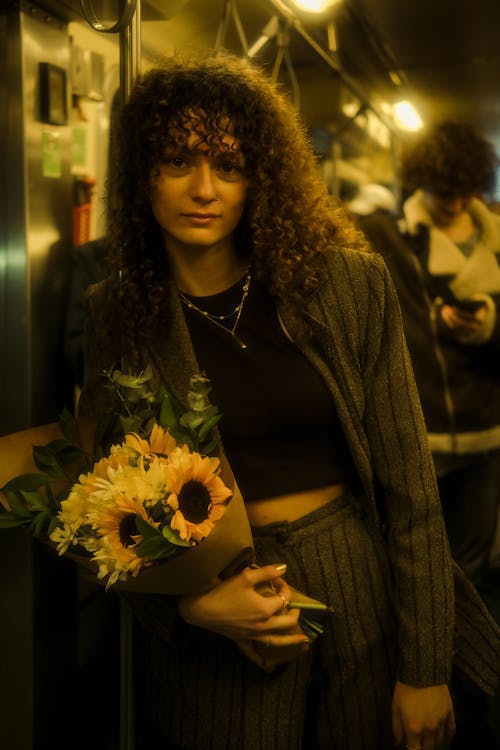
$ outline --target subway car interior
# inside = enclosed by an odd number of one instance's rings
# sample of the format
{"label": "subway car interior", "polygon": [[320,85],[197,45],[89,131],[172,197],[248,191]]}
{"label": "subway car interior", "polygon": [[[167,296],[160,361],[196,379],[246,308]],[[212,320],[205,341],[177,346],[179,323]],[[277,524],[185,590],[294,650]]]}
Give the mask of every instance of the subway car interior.
{"label": "subway car interior", "polygon": [[[403,192],[398,169],[401,149],[419,130],[446,120],[465,121],[476,127],[500,154],[500,1],[491,0],[352,0],[309,1],[285,0],[3,0],[0,12],[0,79],[3,104],[0,131],[3,148],[0,211],[0,437],[56,421],[64,407],[75,410],[80,387],[64,354],[64,322],[75,247],[105,235],[109,134],[116,102],[125,100],[136,77],[168,56],[223,49],[253,60],[281,84],[304,122],[317,155],[317,164],[331,194],[346,206],[364,185],[379,185],[392,195],[396,212]],[[0,530],[0,747],[6,750],[132,750],[128,709],[130,698],[130,624],[117,596],[83,575],[75,564],[56,558],[21,529]],[[491,699],[487,718],[500,745],[500,699]],[[500,177],[496,189],[483,198],[491,205],[500,205]],[[0,454],[0,485],[8,481],[10,468]],[[500,620],[500,595],[494,591],[488,604]]]}

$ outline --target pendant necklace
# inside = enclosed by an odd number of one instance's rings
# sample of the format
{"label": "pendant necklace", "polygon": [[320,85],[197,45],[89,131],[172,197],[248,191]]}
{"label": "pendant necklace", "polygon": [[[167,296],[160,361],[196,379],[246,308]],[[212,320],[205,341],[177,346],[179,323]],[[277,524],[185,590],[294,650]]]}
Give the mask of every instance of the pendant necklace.
{"label": "pendant necklace", "polygon": [[[251,272],[247,271],[243,286],[241,299],[237,306],[230,312],[222,315],[216,315],[200,308],[191,301],[182,291],[178,290],[181,301],[190,309],[195,311],[217,326],[231,335],[241,349],[246,349],[247,346],[236,333],[237,328],[249,290],[251,279]],[[229,327],[223,323],[232,318],[235,315],[233,325]]]}

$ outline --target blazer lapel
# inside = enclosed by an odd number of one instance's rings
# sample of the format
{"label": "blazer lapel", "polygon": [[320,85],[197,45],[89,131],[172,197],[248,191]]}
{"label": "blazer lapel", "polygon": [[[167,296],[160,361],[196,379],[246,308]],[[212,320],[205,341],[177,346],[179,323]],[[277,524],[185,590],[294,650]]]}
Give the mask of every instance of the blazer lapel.
{"label": "blazer lapel", "polygon": [[169,279],[167,283],[167,300],[169,320],[169,325],[158,332],[157,341],[152,343],[148,348],[148,354],[155,370],[159,383],[163,383],[179,402],[186,406],[190,378],[201,371],[193,348],[181,304],[174,282]]}

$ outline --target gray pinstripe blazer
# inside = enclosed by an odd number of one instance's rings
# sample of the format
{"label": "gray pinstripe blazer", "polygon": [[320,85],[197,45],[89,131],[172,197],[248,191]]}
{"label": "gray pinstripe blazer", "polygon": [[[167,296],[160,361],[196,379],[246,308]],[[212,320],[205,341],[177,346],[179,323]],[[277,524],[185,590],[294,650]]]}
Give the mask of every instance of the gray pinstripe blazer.
{"label": "gray pinstripe blazer", "polygon": [[[362,500],[366,521],[384,533],[395,580],[395,604],[399,619],[399,680],[418,687],[449,682],[453,662],[490,693],[494,689],[500,670],[500,632],[476,592],[450,558],[426,431],[401,322],[399,304],[387,268],[379,255],[334,249],[326,257],[320,286],[307,300],[299,319],[286,303],[279,310],[283,322],[296,343],[325,379],[339,414],[364,490]],[[170,281],[169,314],[172,325],[160,335],[144,357],[152,365],[158,385],[162,382],[185,404],[190,376],[199,370],[175,286]],[[94,288],[89,300],[88,331],[86,350],[86,379],[80,404],[81,413],[98,413],[106,408],[106,392],[99,384],[99,372],[120,360],[116,337],[108,341],[99,329],[109,288],[105,281]]]}

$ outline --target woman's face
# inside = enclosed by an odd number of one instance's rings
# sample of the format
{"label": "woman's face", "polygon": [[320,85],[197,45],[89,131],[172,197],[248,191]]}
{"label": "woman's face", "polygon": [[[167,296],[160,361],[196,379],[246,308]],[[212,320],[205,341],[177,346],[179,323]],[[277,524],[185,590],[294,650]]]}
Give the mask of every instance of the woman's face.
{"label": "woman's face", "polygon": [[200,136],[199,129],[195,133],[191,127],[189,134],[182,144],[167,144],[165,155],[151,181],[151,202],[153,213],[162,230],[167,251],[171,253],[187,251],[185,249],[234,248],[233,234],[242,216],[247,194],[248,180],[245,174],[245,163],[237,141],[227,132],[219,134],[215,145]]}

